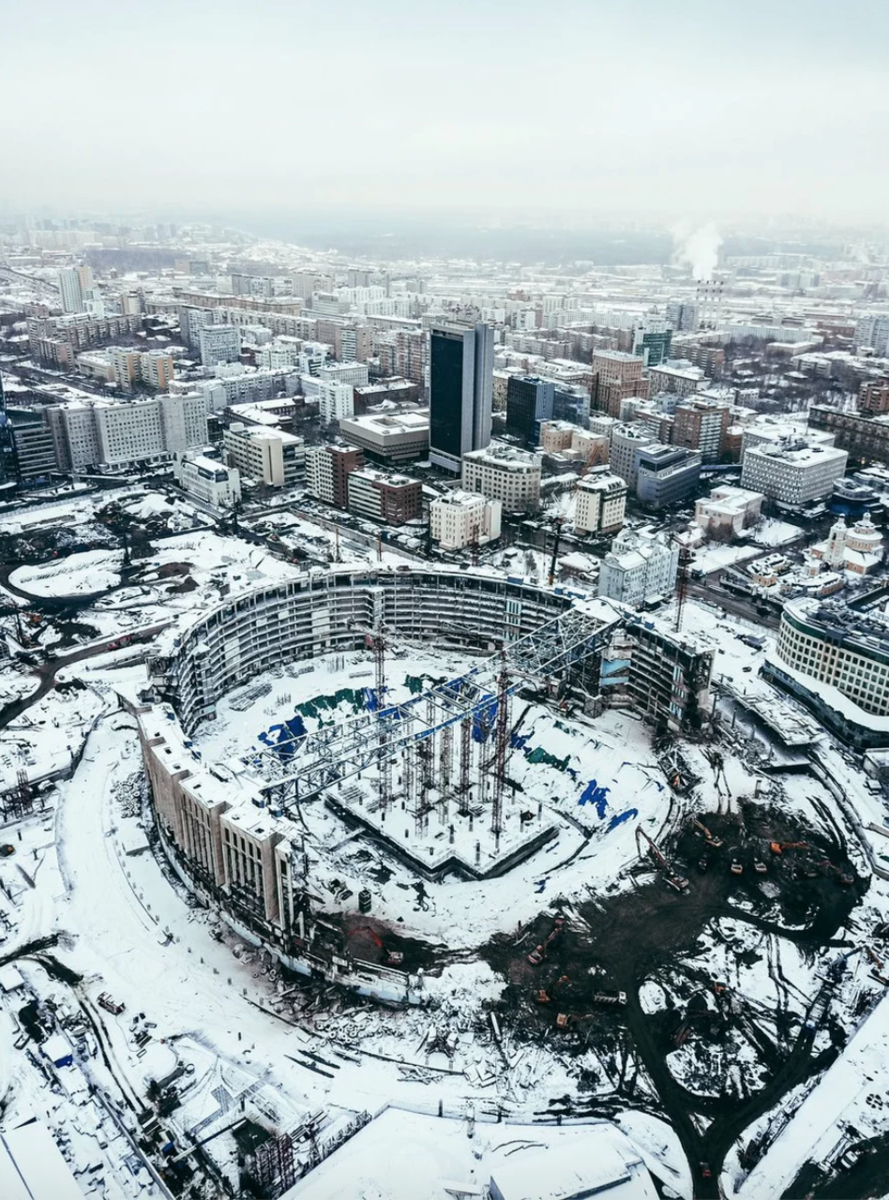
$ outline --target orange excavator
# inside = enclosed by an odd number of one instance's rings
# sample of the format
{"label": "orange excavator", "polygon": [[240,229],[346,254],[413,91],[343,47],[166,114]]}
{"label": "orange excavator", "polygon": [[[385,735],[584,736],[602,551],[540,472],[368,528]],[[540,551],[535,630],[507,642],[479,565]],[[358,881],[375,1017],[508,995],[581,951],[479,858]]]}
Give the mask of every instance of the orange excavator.
{"label": "orange excavator", "polygon": [[808,849],[808,844],[801,842],[788,842],[780,843],[774,841],[770,843],[770,849],[773,854],[780,855],[789,849]]}

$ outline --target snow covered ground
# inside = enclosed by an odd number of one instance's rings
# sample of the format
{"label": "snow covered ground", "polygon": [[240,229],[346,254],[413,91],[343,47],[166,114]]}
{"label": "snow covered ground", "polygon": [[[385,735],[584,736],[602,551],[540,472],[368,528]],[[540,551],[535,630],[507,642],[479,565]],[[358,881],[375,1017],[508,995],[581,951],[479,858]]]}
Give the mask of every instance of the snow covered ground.
{"label": "snow covered ground", "polygon": [[[556,717],[549,708],[513,699],[512,723],[528,708],[509,757],[507,774],[521,789],[507,804],[507,820],[517,820],[519,809],[538,812],[557,829],[557,837],[502,878],[470,883],[450,880],[430,885],[427,909],[413,905],[409,923],[420,935],[452,946],[477,944],[498,930],[531,920],[558,898],[614,886],[617,875],[636,858],[635,829],[638,821],[655,837],[666,817],[671,797],[651,747],[648,728],[627,713],[609,712],[591,723]],[[282,722],[300,710],[307,733],[336,718],[345,719],[364,704],[362,690],[374,684],[372,655],[365,653],[319,658],[299,674],[270,674],[255,681],[256,687],[271,689],[243,712],[240,689],[219,704],[215,721],[201,726],[194,737],[206,760],[223,762],[248,753],[262,733],[271,732],[273,740]],[[355,893],[345,906],[357,909],[357,892],[366,887],[373,895],[373,911],[394,920],[410,912],[404,887],[414,876],[391,860],[392,877],[385,884],[375,880],[378,854],[367,861],[368,842],[346,836],[348,831],[322,802],[303,806],[313,843],[331,874]],[[392,701],[408,700],[422,680],[453,678],[478,662],[478,658],[408,646],[390,655],[387,679]],[[416,843],[424,857],[442,831],[434,815],[427,835]],[[457,833],[473,846],[480,832],[466,829]]]}
{"label": "snow covered ground", "polygon": [[31,595],[42,597],[75,596],[102,592],[113,587],[119,582],[123,553],[119,551],[107,551],[96,550],[77,553],[37,566],[22,566],[10,574],[10,583]]}

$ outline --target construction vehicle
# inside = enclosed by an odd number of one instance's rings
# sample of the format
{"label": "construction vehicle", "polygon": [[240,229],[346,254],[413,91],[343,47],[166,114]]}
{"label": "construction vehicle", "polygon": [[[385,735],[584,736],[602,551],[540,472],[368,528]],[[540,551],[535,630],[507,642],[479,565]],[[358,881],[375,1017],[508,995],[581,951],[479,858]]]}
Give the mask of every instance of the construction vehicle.
{"label": "construction vehicle", "polygon": [[837,877],[837,882],[843,886],[851,886],[854,882],[854,878],[826,859],[817,864],[826,872],[832,873]]}
{"label": "construction vehicle", "polygon": [[789,849],[808,849],[808,844],[801,842],[790,842],[780,843],[774,841],[770,843],[770,849],[773,854],[780,855]]}
{"label": "construction vehicle", "polygon": [[694,819],[693,825],[704,834],[705,843],[712,848],[717,849],[723,846],[723,840],[717,836],[713,835],[709,829],[698,819]]}
{"label": "construction vehicle", "polygon": [[598,992],[593,994],[591,998],[594,1003],[617,1006],[625,1006],[627,1003],[627,996],[625,992],[621,991],[615,992]]}
{"label": "construction vehicle", "polygon": [[730,872],[736,876],[741,876],[743,873],[743,864],[736,858],[732,860],[730,867]]}
{"label": "construction vehicle", "polygon": [[768,869],[766,862],[758,858],[754,860],[753,865],[754,871],[758,874],[766,874]]}
{"label": "construction vehicle", "polygon": [[536,966],[543,962],[546,957],[551,944],[557,937],[561,931],[565,922],[565,917],[560,914],[555,917],[552,930],[544,942],[535,947],[533,951],[527,956],[527,961],[532,965]]}
{"label": "construction vehicle", "polygon": [[[644,857],[650,853],[666,873],[665,882],[674,890],[680,893],[688,892],[689,886],[688,880],[674,873],[666,857],[649,836],[637,826],[636,831],[636,839],[640,857]],[[648,850],[643,850],[640,841],[640,837],[645,839],[648,844]]]}
{"label": "construction vehicle", "polygon": [[556,1019],[556,1026],[559,1028],[565,1028],[568,1026],[570,1018],[568,1014],[562,1013],[558,1013]]}

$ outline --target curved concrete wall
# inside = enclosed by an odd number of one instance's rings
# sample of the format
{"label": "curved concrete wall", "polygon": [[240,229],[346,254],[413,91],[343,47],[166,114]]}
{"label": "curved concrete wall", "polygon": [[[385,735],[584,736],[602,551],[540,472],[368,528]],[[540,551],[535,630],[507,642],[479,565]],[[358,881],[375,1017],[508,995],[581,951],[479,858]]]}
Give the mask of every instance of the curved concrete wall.
{"label": "curved concrete wall", "polygon": [[531,632],[566,609],[580,593],[546,589],[514,580],[458,571],[427,569],[363,569],[332,571],[261,588],[228,599],[208,611],[185,632],[165,668],[167,690],[187,731],[193,730],[202,720],[215,714],[215,705],[226,692],[279,664],[363,647],[367,632],[381,625],[394,634],[415,640],[448,641],[489,648],[500,639],[514,640]]}

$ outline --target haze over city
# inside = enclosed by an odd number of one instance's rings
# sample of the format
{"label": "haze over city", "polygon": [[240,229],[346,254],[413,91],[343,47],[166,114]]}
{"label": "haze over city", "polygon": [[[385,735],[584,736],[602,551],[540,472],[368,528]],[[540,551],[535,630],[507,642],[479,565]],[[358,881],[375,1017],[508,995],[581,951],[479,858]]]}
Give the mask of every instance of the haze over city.
{"label": "haze over city", "polygon": [[4,5],[4,103],[0,123],[4,151],[0,198],[7,208],[93,209],[276,222],[346,217],[358,224],[375,219],[556,223],[584,228],[606,219],[769,221],[788,213],[819,222],[877,222],[885,217],[887,170],[881,146],[889,106],[883,74],[889,12],[884,5],[711,0],[529,3],[412,3],[407,0],[321,5],[265,0],[247,9],[237,3],[125,5],[89,0],[76,6],[49,0],[42,5]]}

